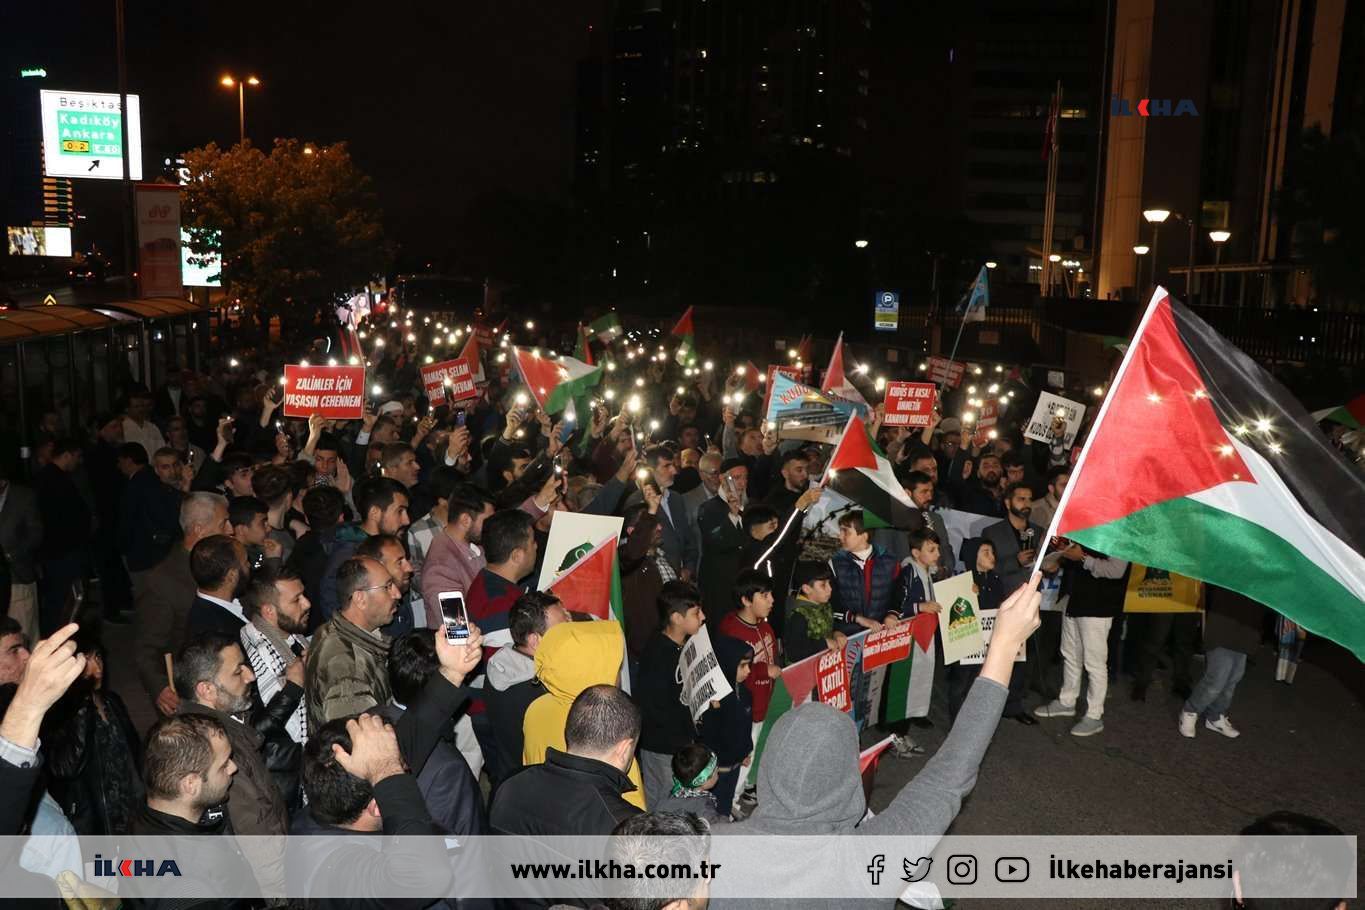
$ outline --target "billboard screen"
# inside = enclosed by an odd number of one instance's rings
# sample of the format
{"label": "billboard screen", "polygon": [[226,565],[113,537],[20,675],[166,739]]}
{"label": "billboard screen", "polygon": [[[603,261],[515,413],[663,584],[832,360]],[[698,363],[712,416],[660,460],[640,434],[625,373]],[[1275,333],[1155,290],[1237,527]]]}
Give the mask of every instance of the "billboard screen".
{"label": "billboard screen", "polygon": [[72,256],[72,241],[71,228],[55,226],[19,226],[6,228],[8,254],[18,256],[35,256],[68,257]]}
{"label": "billboard screen", "polygon": [[[181,264],[182,282],[185,287],[221,287],[221,262],[219,254],[213,253],[202,256],[196,256],[190,250],[190,234],[182,228],[181,233]],[[216,243],[221,236],[220,231],[212,231],[212,237]]]}
{"label": "billboard screen", "polygon": [[118,180],[122,179],[122,135],[126,127],[130,157],[130,176],[132,180],[142,180],[142,159],[139,97],[128,94],[128,118],[123,118],[118,94],[42,90],[40,94],[45,176]]}

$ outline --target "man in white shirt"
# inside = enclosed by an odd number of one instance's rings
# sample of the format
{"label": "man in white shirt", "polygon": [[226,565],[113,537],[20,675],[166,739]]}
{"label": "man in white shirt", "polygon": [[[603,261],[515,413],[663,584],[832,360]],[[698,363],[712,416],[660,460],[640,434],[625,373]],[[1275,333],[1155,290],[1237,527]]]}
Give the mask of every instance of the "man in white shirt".
{"label": "man in white shirt", "polygon": [[166,446],[165,439],[156,424],[152,422],[153,398],[145,392],[132,392],[129,397],[126,416],[123,421],[124,443],[133,442],[141,444],[149,456]]}
{"label": "man in white shirt", "polygon": [[186,624],[186,637],[192,637],[206,631],[215,631],[236,638],[247,620],[239,599],[249,582],[250,574],[246,549],[242,543],[227,535],[216,535],[205,538],[195,545],[190,555],[190,568],[197,587],[196,597],[190,608]]}
{"label": "man in white shirt", "polygon": [[[286,568],[275,569],[267,568],[257,572],[241,596],[241,604],[248,621],[239,631],[242,647],[255,675],[260,700],[267,705],[284,686],[289,668],[306,657],[308,619],[311,605],[305,595],[303,582],[295,572]],[[301,700],[285,725],[292,740],[302,745],[307,741],[307,705]]]}

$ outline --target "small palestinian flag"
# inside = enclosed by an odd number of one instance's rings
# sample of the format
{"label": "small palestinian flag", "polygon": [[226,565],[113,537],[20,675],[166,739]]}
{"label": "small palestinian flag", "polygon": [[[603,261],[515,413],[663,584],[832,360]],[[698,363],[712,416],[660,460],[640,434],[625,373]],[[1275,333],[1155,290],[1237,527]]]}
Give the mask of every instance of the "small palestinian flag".
{"label": "small palestinian flag", "polygon": [[884,525],[899,528],[912,528],[920,521],[918,512],[895,476],[890,462],[876,446],[863,421],[855,415],[850,418],[842,436],[827,466],[825,477],[825,486],[846,497]]}
{"label": "small palestinian flag", "polygon": [[1345,405],[1313,412],[1312,417],[1315,421],[1330,421],[1356,430],[1365,429],[1365,395],[1360,395]]}
{"label": "small palestinian flag", "polygon": [[835,345],[820,387],[820,391],[860,405],[866,410],[867,402],[860,392],[848,379],[845,371],[841,331]]}
{"label": "small palestinian flag", "polygon": [[682,339],[675,355],[677,363],[681,365],[688,365],[695,357],[695,336],[693,324],[693,307],[690,306],[669,334]]}
{"label": "small palestinian flag", "polygon": [[1309,414],[1277,380],[1158,287],[1097,417],[1049,531],[1109,555],[1188,576],[1239,592],[1263,603],[1312,632],[1337,641],[1365,660],[1365,480],[1331,445]]}
{"label": "small palestinian flag", "polygon": [[601,381],[603,370],[570,357],[542,355],[538,352],[517,347],[513,349],[514,361],[523,381],[538,405],[551,415],[561,412],[576,398],[586,398],[590,390]]}
{"label": "small palestinian flag", "polygon": [[588,330],[582,324],[578,324],[576,331],[577,339],[573,357],[591,366],[595,366],[595,362],[591,350]]}
{"label": "small palestinian flag", "polygon": [[617,556],[618,545],[616,537],[610,537],[594,547],[586,543],[571,551],[565,562],[570,562],[546,588],[547,592],[557,595],[564,607],[571,611],[594,616],[598,619],[622,621],[623,615],[622,591]]}
{"label": "small palestinian flag", "polygon": [[588,328],[598,341],[604,345],[608,344],[616,338],[623,334],[623,329],[617,314],[613,311],[593,321]]}
{"label": "small palestinian flag", "polygon": [[483,383],[487,381],[480,353],[481,349],[477,337],[477,332],[471,332],[459,356],[469,364],[471,372],[476,383]]}

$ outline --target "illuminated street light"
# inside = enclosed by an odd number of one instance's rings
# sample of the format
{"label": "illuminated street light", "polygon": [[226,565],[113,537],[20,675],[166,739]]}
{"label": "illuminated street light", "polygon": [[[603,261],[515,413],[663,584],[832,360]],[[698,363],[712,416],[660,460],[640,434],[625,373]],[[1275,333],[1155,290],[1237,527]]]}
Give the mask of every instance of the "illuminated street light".
{"label": "illuminated street light", "polygon": [[855,248],[860,249],[866,249],[869,245],[869,241],[865,239],[855,239],[854,244]]}
{"label": "illuminated street light", "polygon": [[257,87],[261,86],[261,81],[253,75],[249,76],[244,80],[237,79],[230,75],[224,75],[220,80],[220,84],[230,89],[236,86],[239,96],[239,139],[240,143],[245,143],[244,110],[244,89],[246,85]]}

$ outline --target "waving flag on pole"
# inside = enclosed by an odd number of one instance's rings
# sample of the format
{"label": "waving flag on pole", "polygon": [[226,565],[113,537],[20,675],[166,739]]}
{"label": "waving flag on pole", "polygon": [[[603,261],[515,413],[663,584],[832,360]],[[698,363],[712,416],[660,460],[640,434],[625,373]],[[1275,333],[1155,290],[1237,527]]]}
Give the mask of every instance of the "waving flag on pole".
{"label": "waving flag on pole", "polygon": [[980,270],[977,277],[965,292],[957,307],[958,314],[962,316],[963,322],[985,322],[985,312],[989,302],[989,270],[984,264]]}
{"label": "waving flag on pole", "polygon": [[593,321],[588,328],[598,341],[604,345],[608,344],[623,333],[623,329],[617,314],[613,311],[606,314]]}
{"label": "waving flag on pole", "polygon": [[1110,555],[1232,589],[1271,607],[1315,634],[1334,640],[1365,660],[1365,478],[1335,450],[1304,408],[1278,381],[1158,286],[1112,383],[1045,539],[1058,534]]}
{"label": "waving flag on pole", "polygon": [[848,379],[845,371],[842,338],[842,331],[838,337],[820,387],[820,391],[860,405],[865,409],[869,406],[859,390]]}
{"label": "waving flag on pole", "polygon": [[1312,417],[1315,421],[1320,422],[1324,420],[1340,424],[1356,430],[1365,429],[1365,395],[1361,395],[1344,405],[1313,412]]}
{"label": "waving flag on pole", "polygon": [[538,352],[517,347],[513,349],[514,360],[519,373],[536,403],[548,413],[555,414],[565,410],[574,399],[586,399],[590,390],[600,382],[604,370],[570,357],[545,357]]}
{"label": "waving flag on pole", "polygon": [[693,324],[693,307],[689,306],[684,314],[669,334],[682,339],[676,353],[676,361],[681,365],[688,365],[689,361],[695,358],[695,336]]}
{"label": "waving flag on pole", "polygon": [[846,497],[885,525],[900,528],[911,528],[921,517],[896,477],[889,461],[877,448],[863,421],[855,415],[849,419],[842,437],[828,463],[825,475],[826,487]]}
{"label": "waving flag on pole", "polygon": [[590,366],[596,366],[591,350],[588,331],[581,323],[577,326],[576,333],[577,340],[574,352],[574,357]]}

